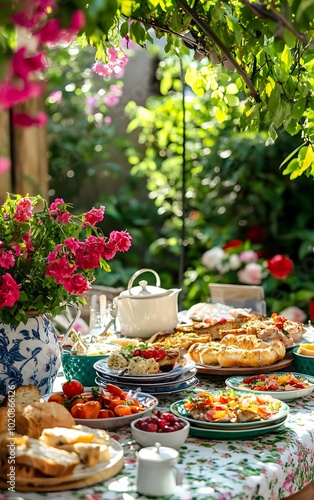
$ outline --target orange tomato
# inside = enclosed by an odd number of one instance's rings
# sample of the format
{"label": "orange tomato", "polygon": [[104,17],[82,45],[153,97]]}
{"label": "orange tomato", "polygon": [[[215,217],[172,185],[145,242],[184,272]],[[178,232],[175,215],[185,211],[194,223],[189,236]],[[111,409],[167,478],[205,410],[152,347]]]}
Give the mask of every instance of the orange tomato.
{"label": "orange tomato", "polygon": [[85,403],[80,403],[75,405],[69,410],[74,419],[81,419],[85,418],[84,416],[84,412],[83,408]]}
{"label": "orange tomato", "polygon": [[78,404],[82,404],[86,403],[86,399],[82,397],[78,397],[74,399],[70,404],[70,408],[71,408],[76,405]]}
{"label": "orange tomato", "polygon": [[48,398],[48,402],[55,402],[61,404],[67,399],[63,394],[59,393],[60,394],[53,394]]}
{"label": "orange tomato", "polygon": [[128,396],[128,392],[123,391],[120,395],[120,399],[126,400],[127,396]]}
{"label": "orange tomato", "polygon": [[125,407],[125,402],[124,400],[113,398],[108,407],[109,410],[114,410],[116,406],[120,405],[124,405]]}
{"label": "orange tomato", "polygon": [[110,418],[115,417],[115,415],[113,411],[106,409],[102,409],[99,411],[98,418]]}
{"label": "orange tomato", "polygon": [[[84,417],[82,418],[91,419],[98,418],[99,413],[101,409],[101,406],[99,402],[97,401],[88,401],[83,405],[83,409]],[[76,404],[74,407],[75,408]]]}
{"label": "orange tomato", "polygon": [[109,383],[107,383],[106,386],[106,390],[111,393],[117,395],[121,395],[123,392],[123,390],[119,387],[113,384]]}
{"label": "orange tomato", "polygon": [[130,407],[124,404],[119,404],[121,405],[117,405],[114,409],[114,413],[117,415],[115,416],[127,416],[132,414]]}
{"label": "orange tomato", "polygon": [[130,409],[132,414],[139,413],[141,411],[143,411],[138,407],[140,406],[132,405],[128,405],[128,406]]}

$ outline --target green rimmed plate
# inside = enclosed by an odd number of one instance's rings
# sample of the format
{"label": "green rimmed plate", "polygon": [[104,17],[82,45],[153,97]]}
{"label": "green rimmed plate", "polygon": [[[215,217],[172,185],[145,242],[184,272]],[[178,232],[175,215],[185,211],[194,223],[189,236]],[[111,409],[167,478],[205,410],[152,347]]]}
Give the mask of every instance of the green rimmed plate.
{"label": "green rimmed plate", "polygon": [[287,417],[285,417],[284,421],[275,424],[257,428],[245,429],[238,430],[234,429],[229,430],[225,430],[209,428],[202,428],[198,427],[190,426],[190,434],[197,437],[206,439],[227,440],[251,439],[259,436],[277,431],[283,431],[285,428],[285,421]]}
{"label": "green rimmed plate", "polygon": [[[283,423],[289,414],[289,406],[284,402],[272,397],[260,395],[263,399],[275,401],[279,404],[279,411],[268,419],[248,422],[208,422],[194,419],[190,417],[188,412],[184,407],[185,400],[181,400],[174,403],[170,406],[170,411],[176,415],[189,421],[191,426],[204,429],[237,430],[244,430],[260,428],[276,424]],[[211,391],[212,394],[218,394],[220,391]],[[243,393],[238,393],[238,395],[243,395]]]}
{"label": "green rimmed plate", "polygon": [[[314,377],[309,376],[294,372],[288,372],[297,378],[301,378],[305,379],[309,382],[310,386],[305,388],[298,388],[290,390],[282,391],[277,390],[275,391],[261,391],[240,386],[247,377],[240,376],[236,376],[227,378],[225,382],[227,386],[238,391],[255,394],[272,396],[282,401],[289,401],[300,398],[305,397],[314,391]],[[277,372],[271,375],[283,376],[287,374],[284,372]]]}

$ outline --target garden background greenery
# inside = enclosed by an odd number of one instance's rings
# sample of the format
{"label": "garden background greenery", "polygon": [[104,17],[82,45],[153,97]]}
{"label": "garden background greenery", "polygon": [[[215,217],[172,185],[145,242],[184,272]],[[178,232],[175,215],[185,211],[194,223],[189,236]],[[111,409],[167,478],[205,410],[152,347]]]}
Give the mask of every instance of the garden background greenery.
{"label": "garden background greenery", "polygon": [[[123,93],[123,78],[104,79],[89,70],[93,56],[89,50],[78,50],[75,46],[51,54],[52,62],[49,69],[47,107],[49,115],[50,194],[74,203],[79,211],[92,204],[106,205],[106,224],[128,230],[133,236],[132,248],[127,255],[112,263],[112,273],[98,273],[97,280],[99,284],[125,287],[130,276],[140,267],[154,268],[160,274],[163,287],[182,286],[181,307],[186,309],[197,302],[209,300],[208,284],[212,282],[239,283],[236,271],[229,268],[223,270],[209,269],[202,264],[202,256],[206,250],[219,246],[224,247],[235,239],[243,245],[233,246],[229,253],[252,249],[258,252],[260,263],[277,254],[282,254],[293,260],[293,273],[281,280],[267,273],[263,277],[268,313],[277,312],[291,306],[298,306],[310,317],[310,305],[314,295],[314,260],[313,256],[314,230],[311,214],[313,181],[304,176],[292,180],[283,175],[279,166],[288,155],[302,143],[301,135],[290,136],[282,129],[276,142],[272,141],[266,131],[238,131],[244,105],[234,93],[232,76],[222,68],[217,71],[207,92],[198,96],[188,84],[182,84],[182,73],[186,76],[197,67],[199,72],[206,63],[196,60],[188,49],[179,57],[170,54],[160,59],[156,74],[160,91],[147,99],[144,107],[130,100],[125,109],[129,124],[125,135],[118,133],[112,117]],[[223,119],[217,112],[217,102],[227,83],[228,102]],[[184,255],[183,275],[178,269]],[[134,132],[138,141],[129,135]]]}

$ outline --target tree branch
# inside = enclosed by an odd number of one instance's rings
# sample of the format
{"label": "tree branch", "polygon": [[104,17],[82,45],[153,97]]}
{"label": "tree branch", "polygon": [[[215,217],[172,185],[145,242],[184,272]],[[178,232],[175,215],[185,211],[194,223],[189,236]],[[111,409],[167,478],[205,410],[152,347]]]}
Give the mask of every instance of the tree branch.
{"label": "tree branch", "polygon": [[266,9],[266,7],[262,5],[256,3],[252,3],[248,0],[241,0],[241,2],[247,6],[254,14],[260,18],[267,19],[267,18],[272,20],[283,25],[293,33],[299,40],[304,41],[306,38],[304,34],[297,31],[291,23],[279,12],[275,8],[271,3],[270,7],[270,11]]}
{"label": "tree branch", "polygon": [[197,12],[187,4],[185,0],[177,0],[179,4],[184,11],[189,14],[194,21],[199,27],[216,45],[231,63],[232,65],[245,82],[252,96],[256,102],[260,102],[260,98],[258,92],[255,88],[247,73],[238,63],[227,48],[223,44],[221,41],[206,23],[199,18]]}

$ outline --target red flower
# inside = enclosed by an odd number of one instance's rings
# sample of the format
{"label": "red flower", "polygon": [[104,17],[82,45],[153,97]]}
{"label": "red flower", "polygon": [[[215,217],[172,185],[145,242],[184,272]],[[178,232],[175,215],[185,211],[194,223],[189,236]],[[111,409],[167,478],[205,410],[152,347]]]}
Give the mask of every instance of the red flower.
{"label": "red flower", "polygon": [[265,235],[264,231],[261,226],[257,225],[255,225],[248,229],[246,233],[246,237],[251,243],[255,243],[256,244],[260,243],[264,240],[265,236]]}
{"label": "red flower", "polygon": [[314,301],[311,301],[310,303],[309,310],[309,314],[311,321],[314,321]]}
{"label": "red flower", "polygon": [[282,255],[275,255],[275,256],[268,260],[267,263],[268,268],[271,274],[275,277],[279,279],[283,279],[286,278],[292,273],[293,269],[293,261],[290,259]]}
{"label": "red flower", "polygon": [[223,249],[226,250],[236,247],[242,246],[243,244],[244,243],[240,240],[235,240],[237,239],[230,241],[223,246]]}

